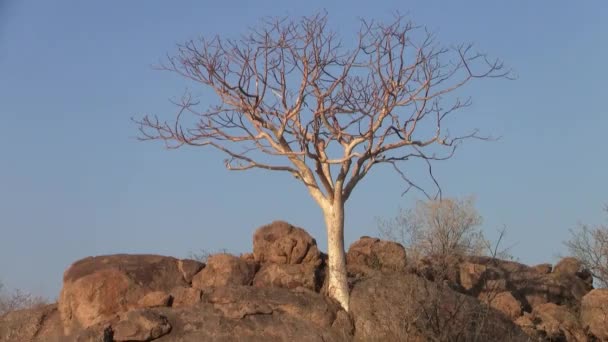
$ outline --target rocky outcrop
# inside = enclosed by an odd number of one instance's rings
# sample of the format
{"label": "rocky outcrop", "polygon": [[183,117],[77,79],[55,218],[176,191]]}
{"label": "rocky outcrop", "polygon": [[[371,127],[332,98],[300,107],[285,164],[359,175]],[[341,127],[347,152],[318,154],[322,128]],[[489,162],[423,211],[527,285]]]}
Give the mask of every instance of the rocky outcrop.
{"label": "rocky outcrop", "polygon": [[347,313],[333,300],[323,295],[326,256],[319,251],[313,238],[300,228],[278,221],[258,229],[254,236],[254,253],[235,256],[223,253],[209,256],[206,265],[197,261],[152,255],[116,255],[85,258],[71,265],[64,274],[64,283],[58,304],[29,310],[16,311],[0,317],[0,342],[17,341],[117,341],[229,341],[233,340],[260,341],[422,341],[435,340],[474,341],[608,341],[608,294],[605,289],[592,290],[590,274],[577,259],[564,258],[555,266],[543,264],[530,267],[519,263],[486,257],[459,257],[437,260],[431,257],[407,265],[405,249],[397,243],[366,237],[354,242],[347,253],[347,266],[351,290],[351,312]]}

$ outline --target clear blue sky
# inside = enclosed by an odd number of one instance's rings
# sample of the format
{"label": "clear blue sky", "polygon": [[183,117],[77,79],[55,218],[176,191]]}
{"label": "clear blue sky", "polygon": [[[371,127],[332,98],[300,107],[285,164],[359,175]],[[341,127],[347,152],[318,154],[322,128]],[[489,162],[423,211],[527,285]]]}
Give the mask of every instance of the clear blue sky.
{"label": "clear blue sky", "polygon": [[[0,278],[10,287],[16,287],[53,297],[58,294],[64,269],[73,261],[86,256],[120,252],[165,254],[182,257],[192,250],[225,248],[234,252],[249,251],[254,228],[280,218],[309,229],[325,250],[325,235],[321,213],[300,184],[287,175],[260,172],[238,173],[224,171],[222,155],[208,150],[187,149],[169,152],[157,143],[139,143],[133,138],[137,132],[129,117],[151,112],[168,117],[175,111],[168,99],[182,94],[187,83],[173,74],[153,70],[151,66],[175,49],[175,44],[197,36],[219,34],[235,37],[266,15],[297,16],[326,8],[333,24],[346,39],[357,28],[357,17],[383,19],[396,9],[436,31],[443,43],[474,42],[478,48],[504,60],[519,76],[517,81],[484,81],[464,89],[473,96],[474,106],[459,116],[460,124],[503,138],[496,142],[471,142],[464,145],[455,158],[435,167],[446,196],[475,195],[489,235],[504,224],[509,228],[508,242],[517,244],[512,252],[527,264],[553,260],[576,222],[602,223],[601,206],[608,201],[606,177],[608,173],[607,143],[608,1],[582,1],[378,1],[52,1],[0,1]],[[362,235],[377,235],[374,217],[391,217],[399,206],[409,206],[420,194],[401,195],[399,178],[388,170],[378,170],[359,185],[347,207],[347,244]]]}

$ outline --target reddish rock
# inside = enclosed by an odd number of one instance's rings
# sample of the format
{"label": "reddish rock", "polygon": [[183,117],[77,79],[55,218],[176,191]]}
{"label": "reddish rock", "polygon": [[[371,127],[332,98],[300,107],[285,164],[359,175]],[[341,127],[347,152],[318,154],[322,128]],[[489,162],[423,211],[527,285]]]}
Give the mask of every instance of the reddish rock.
{"label": "reddish rock", "polygon": [[543,264],[541,264],[533,266],[531,268],[532,271],[541,274],[548,274],[552,272],[553,267],[551,264],[545,263]]}
{"label": "reddish rock", "polygon": [[565,306],[552,303],[545,303],[535,307],[532,313],[533,320],[535,323],[535,329],[544,333],[544,335],[551,341],[559,341],[563,340],[568,341],[586,341],[586,336],[576,316]]}
{"label": "reddish rock", "polygon": [[256,269],[255,264],[243,260],[235,256],[228,254],[216,254],[209,257],[205,268],[194,276],[192,283],[192,287],[202,289],[209,287],[214,287],[232,285],[251,285]]}
{"label": "reddish rock", "polygon": [[253,283],[254,286],[261,287],[281,287],[290,289],[294,289],[300,287],[306,288],[315,291],[318,286],[316,271],[316,267],[312,265],[300,264],[276,264],[271,263],[267,264],[264,264],[256,274]]}
{"label": "reddish rock", "polygon": [[243,253],[245,254],[241,254],[240,257],[241,259],[248,262],[255,263],[255,257],[253,253]]}
{"label": "reddish rock", "polygon": [[577,274],[584,269],[582,262],[576,258],[572,257],[565,257],[560,260],[555,266],[553,270],[554,273],[560,273],[573,275]]}
{"label": "reddish rock", "polygon": [[520,302],[513,296],[511,292],[505,291],[503,292],[495,293],[487,292],[483,293],[479,298],[481,301],[486,303],[495,309],[503,313],[508,317],[513,320],[515,320],[522,315],[522,306]]}
{"label": "reddish rock", "polygon": [[483,277],[487,270],[487,266],[482,264],[478,264],[469,262],[464,262],[459,265],[460,273],[460,284],[464,289],[468,291],[480,286],[482,281]]}
{"label": "reddish rock", "polygon": [[163,316],[150,310],[142,309],[128,311],[120,315],[120,321],[112,326],[114,341],[151,341],[169,333],[171,326],[166,317]]}
{"label": "reddish rock", "polygon": [[178,261],[178,267],[184,278],[187,283],[191,283],[194,276],[204,268],[205,264],[202,263],[195,260],[187,259],[183,259]]}
{"label": "reddish rock", "polygon": [[262,263],[293,264],[309,264],[317,266],[321,265],[321,256],[315,240],[302,228],[295,227],[284,221],[276,221],[268,225],[263,226],[257,229],[253,237],[253,252],[255,261]]}
{"label": "reddish rock", "polygon": [[44,336],[44,341],[53,342],[59,342],[64,341],[63,326],[62,326],[56,304],[52,304],[34,309],[13,311],[4,315],[0,315],[0,341],[4,342],[41,340]]}
{"label": "reddish rock", "polygon": [[59,300],[58,306],[67,331],[74,325],[81,325],[86,328],[113,317],[118,313],[125,311],[138,306],[138,302],[148,293],[156,291],[163,291],[168,292],[177,286],[187,286],[183,276],[178,267],[178,260],[174,258],[154,255],[133,255],[122,254],[85,258],[71,265],[64,274],[64,281]]}
{"label": "reddish rock", "polygon": [[[356,283],[351,293],[350,306],[355,328],[355,341],[495,341],[528,341],[528,337],[519,327],[502,315],[488,308],[475,299],[456,292],[441,284],[431,282],[412,274],[394,274],[380,273]],[[481,318],[485,321],[483,325],[478,324]]]}
{"label": "reddish rock", "polygon": [[608,288],[603,288],[601,289],[595,289],[591,291],[582,298],[581,305],[581,311],[580,315],[583,326],[600,341],[608,341]]}
{"label": "reddish rock", "polygon": [[524,314],[516,319],[514,322],[517,325],[530,337],[530,341],[543,341],[541,334],[536,328],[534,322],[534,318],[529,312],[524,312]]}
{"label": "reddish rock", "polygon": [[164,291],[153,291],[155,292],[150,292],[145,295],[138,302],[138,307],[146,308],[155,307],[160,307],[167,306],[171,303],[172,297]]}
{"label": "reddish rock", "polygon": [[347,253],[347,265],[350,271],[354,273],[366,273],[370,271],[383,271],[387,272],[398,271],[402,272],[406,270],[406,252],[403,246],[395,242],[381,240],[376,238],[366,237],[362,237],[350,246]]}
{"label": "reddish rock", "polygon": [[171,292],[173,298],[172,303],[172,307],[190,306],[195,305],[201,302],[201,297],[202,293],[200,289],[193,288],[189,287],[176,287]]}

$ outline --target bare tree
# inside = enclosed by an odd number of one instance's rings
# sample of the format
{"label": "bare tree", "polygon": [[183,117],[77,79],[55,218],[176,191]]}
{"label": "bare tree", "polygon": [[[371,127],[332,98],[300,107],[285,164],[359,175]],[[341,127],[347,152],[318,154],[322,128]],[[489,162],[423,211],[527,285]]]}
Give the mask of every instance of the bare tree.
{"label": "bare tree", "polygon": [[190,41],[180,46],[177,54],[161,65],[161,69],[172,71],[213,91],[219,102],[201,109],[198,101],[188,91],[176,104],[179,110],[170,122],[148,115],[134,121],[140,126],[141,140],[163,140],[169,149],[186,145],[212,147],[227,154],[225,163],[228,170],[246,170],[256,168],[290,173],[303,184],[322,210],[328,234],[329,276],[328,294],[348,310],[349,294],[344,253],[344,205],[357,185],[376,164],[388,164],[397,169],[410,188],[422,189],[397,167],[402,162],[415,159],[425,161],[433,180],[431,162],[450,158],[461,140],[479,138],[476,130],[457,136],[450,135],[443,127],[446,117],[471,104],[470,99],[462,100],[451,94],[474,79],[509,76],[501,63],[473,51],[472,45],[462,45],[450,48],[440,46],[432,33],[398,16],[389,23],[362,20],[360,29],[353,43],[346,44],[329,28],[325,13],[298,19],[266,19],[259,28],[236,40],[217,37]]}
{"label": "bare tree", "polygon": [[[571,238],[565,244],[571,254],[582,261],[585,266],[589,269],[600,287],[608,288],[608,226],[602,224],[592,227],[585,224],[580,224],[577,228],[571,231]],[[608,205],[604,209],[608,214]]]}

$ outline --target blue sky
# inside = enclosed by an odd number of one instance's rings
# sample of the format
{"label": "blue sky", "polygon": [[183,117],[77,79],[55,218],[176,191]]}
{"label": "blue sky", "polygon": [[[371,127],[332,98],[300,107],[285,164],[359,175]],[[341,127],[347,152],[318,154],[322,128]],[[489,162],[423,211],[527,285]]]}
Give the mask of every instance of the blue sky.
{"label": "blue sky", "polygon": [[[606,198],[608,166],[606,155],[608,50],[608,3],[602,0],[578,2],[554,1],[314,1],[86,1],[4,1],[0,3],[0,278],[6,285],[53,297],[58,294],[64,269],[73,261],[86,256],[121,252],[162,254],[183,257],[192,251],[226,249],[236,253],[250,250],[254,228],[279,218],[308,229],[325,250],[325,234],[321,212],[302,186],[287,175],[261,172],[234,173],[224,170],[222,154],[193,148],[167,152],[160,144],[136,142],[137,130],[129,118],[151,112],[168,118],[175,112],[168,99],[181,95],[188,83],[173,74],[152,70],[152,66],[187,39],[218,34],[234,38],[265,16],[297,16],[327,9],[331,23],[346,40],[357,29],[357,17],[387,19],[397,10],[438,33],[439,40],[447,45],[468,42],[504,61],[519,75],[517,81],[489,80],[470,85],[464,91],[473,97],[474,106],[458,114],[458,125],[481,129],[484,133],[503,137],[497,142],[468,142],[451,161],[436,165],[436,173],[447,196],[475,195],[489,236],[504,224],[508,229],[508,243],[517,243],[512,251],[524,263],[554,262],[556,254],[565,252],[562,242],[577,222],[601,223],[604,219],[601,210]],[[347,245],[362,235],[377,235],[374,217],[392,217],[400,206],[408,207],[421,195],[412,193],[402,198],[399,178],[388,169],[379,169],[362,182],[347,205]]]}

